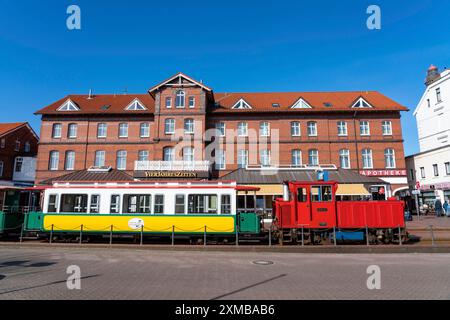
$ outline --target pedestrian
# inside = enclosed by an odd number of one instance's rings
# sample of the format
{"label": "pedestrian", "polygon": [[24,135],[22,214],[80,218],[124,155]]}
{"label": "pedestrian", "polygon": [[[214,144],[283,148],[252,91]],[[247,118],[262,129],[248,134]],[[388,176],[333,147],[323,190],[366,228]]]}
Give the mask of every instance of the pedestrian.
{"label": "pedestrian", "polygon": [[448,199],[449,198],[447,198],[444,203],[443,207],[445,215],[448,217],[450,217],[450,205]]}
{"label": "pedestrian", "polygon": [[442,203],[440,199],[438,198],[437,198],[434,205],[435,207],[435,212],[437,217],[440,217],[442,213]]}

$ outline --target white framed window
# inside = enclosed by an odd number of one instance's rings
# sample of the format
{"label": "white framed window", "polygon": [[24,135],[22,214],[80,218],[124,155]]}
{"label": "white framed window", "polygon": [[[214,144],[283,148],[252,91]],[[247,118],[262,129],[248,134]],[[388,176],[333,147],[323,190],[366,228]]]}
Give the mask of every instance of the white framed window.
{"label": "white framed window", "polygon": [[138,153],[138,161],[148,161],[149,159],[149,151],[147,150],[140,150]]}
{"label": "white framed window", "polygon": [[15,163],[14,170],[17,174],[18,173],[22,172],[23,164],[23,159],[22,157],[18,157],[15,159]]}
{"label": "white framed window", "polygon": [[165,104],[166,108],[172,108],[172,97],[166,97]]}
{"label": "white framed window", "polygon": [[77,137],[77,124],[75,123],[70,123],[68,126],[68,138],[70,138],[72,139]]}
{"label": "white framed window", "polygon": [[65,170],[74,170],[75,168],[75,151],[66,151],[65,158]]}
{"label": "white framed window", "polygon": [[147,110],[147,109],[137,98],[131,102],[126,108],[126,110],[130,111]]}
{"label": "white framed window", "polygon": [[393,169],[391,168],[396,168],[395,153],[394,149],[390,148],[388,148],[384,150],[385,164],[386,168]]}
{"label": "white framed window", "polygon": [[363,168],[365,169],[369,169],[373,168],[373,164],[372,151],[371,149],[363,149],[362,152],[362,158]]}
{"label": "white framed window", "polygon": [[185,134],[193,134],[194,132],[194,119],[189,119],[191,118],[184,120],[184,128]]}
{"label": "white framed window", "polygon": [[308,151],[308,164],[312,166],[316,166],[319,165],[319,154],[317,149],[312,149]]}
{"label": "white framed window", "polygon": [[238,125],[238,136],[244,137],[248,136],[248,124],[245,122],[239,122]]}
{"label": "white framed window", "polygon": [[52,133],[52,138],[61,138],[62,136],[62,124],[58,123],[54,123],[56,124],[53,124]]}
{"label": "white framed window", "polygon": [[141,123],[140,126],[140,137],[143,138],[150,137],[150,127],[149,123]]}
{"label": "white framed window", "polygon": [[89,212],[92,213],[96,214],[99,213],[100,201],[100,195],[91,195],[90,206]]}
{"label": "white framed window", "polygon": [[183,161],[186,162],[194,162],[194,148],[190,147],[184,147],[183,150]]}
{"label": "white framed window", "polygon": [[195,97],[191,97],[193,96],[189,97],[189,108],[195,108]]}
{"label": "white framed window", "polygon": [[291,165],[295,167],[302,165],[302,163],[301,150],[297,149],[295,149],[291,151]]}
{"label": "white framed window", "polygon": [[437,88],[436,91],[436,95],[437,101],[438,103],[442,102],[442,99],[441,92],[440,88]]}
{"label": "white framed window", "polygon": [[370,134],[370,125],[368,121],[361,121],[360,124],[360,135],[363,136],[369,136]]}
{"label": "white framed window", "polygon": [[102,150],[100,150],[95,152],[94,166],[98,167],[102,167],[105,166],[105,162],[106,152]]}
{"label": "white framed window", "polygon": [[175,132],[175,119],[169,118],[170,119],[165,119],[165,134],[174,134]]}
{"label": "white framed window", "polygon": [[97,138],[106,138],[107,136],[107,124],[105,123],[99,123],[97,126]]}
{"label": "white framed window", "polygon": [[350,169],[350,151],[347,149],[341,149],[339,152],[339,157],[340,167],[344,169]]}
{"label": "white framed window", "polygon": [[423,179],[425,179],[426,178],[425,169],[424,167],[420,167],[421,177]]}
{"label": "white framed window", "polygon": [[221,149],[217,149],[216,151],[215,162],[215,166],[216,170],[222,170],[226,169],[225,152],[225,151]]}
{"label": "white framed window", "polygon": [[127,152],[123,150],[119,150],[118,152],[117,150],[117,169],[120,170],[126,170],[127,160]]}
{"label": "white framed window", "polygon": [[317,136],[317,123],[314,121],[309,121],[307,124],[307,128],[308,136]]}
{"label": "white framed window", "polygon": [[343,121],[339,121],[337,122],[338,136],[346,136],[348,135],[347,126],[347,122]]}
{"label": "white framed window", "polygon": [[224,137],[225,135],[226,128],[226,124],[223,122],[217,122],[215,125],[216,129],[219,133],[219,136]]}
{"label": "white framed window", "polygon": [[445,167],[446,175],[450,175],[450,162],[446,162],[445,165]]}
{"label": "white framed window", "polygon": [[24,151],[27,153],[31,151],[31,146],[29,142],[27,141],[25,144]]}
{"label": "white framed window", "polygon": [[301,127],[300,122],[296,121],[292,121],[294,122],[291,122],[291,136],[296,137],[302,136],[301,135]]}
{"label": "white framed window", "polygon": [[353,104],[352,108],[372,108],[372,106],[365,100],[361,97],[362,98],[360,98]]}
{"label": "white framed window", "polygon": [[128,136],[128,124],[126,123],[120,123],[119,126],[119,138],[127,138]]}
{"label": "white framed window", "polygon": [[2,161],[0,161],[0,177],[4,176],[3,175],[4,167],[4,162]]}
{"label": "white framed window", "polygon": [[270,123],[268,122],[261,122],[260,125],[260,136],[265,137],[266,137],[270,136]]}
{"label": "white framed window", "polygon": [[264,149],[260,151],[260,164],[265,167],[269,167],[271,164],[271,159],[270,150]]}
{"label": "white framed window", "polygon": [[392,123],[393,122],[385,120],[387,121],[382,121],[382,135],[392,135]]}
{"label": "white framed window", "polygon": [[233,105],[232,109],[252,109],[251,105],[246,102],[245,100],[241,98],[240,100],[236,102],[234,106]]}
{"label": "white framed window", "polygon": [[185,91],[181,90],[178,90],[176,93],[176,105],[175,103],[176,108],[185,108]]}
{"label": "white framed window", "polygon": [[433,164],[433,168],[434,176],[437,177],[439,176],[439,171],[438,166],[437,164]]}
{"label": "white framed window", "polygon": [[166,161],[174,161],[175,159],[174,148],[170,147],[165,147],[163,150],[163,160]]}
{"label": "white framed window", "polygon": [[57,111],[77,111],[81,109],[72,101],[73,100],[68,99],[65,103],[58,108]]}
{"label": "white framed window", "polygon": [[49,169],[50,171],[54,171],[58,170],[59,162],[59,152],[57,151],[50,151],[49,158]]}
{"label": "white framed window", "polygon": [[238,152],[238,168],[246,168],[248,164],[248,150],[244,149],[239,149]]}

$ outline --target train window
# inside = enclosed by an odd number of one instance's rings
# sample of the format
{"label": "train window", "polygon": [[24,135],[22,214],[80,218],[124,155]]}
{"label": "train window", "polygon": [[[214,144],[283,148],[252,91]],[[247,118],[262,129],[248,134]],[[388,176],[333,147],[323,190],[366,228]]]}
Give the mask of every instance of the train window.
{"label": "train window", "polygon": [[100,195],[91,195],[90,208],[90,213],[99,213],[100,197]]}
{"label": "train window", "polygon": [[128,213],[133,214],[137,213],[144,214],[150,214],[151,212],[151,195],[131,195],[127,194],[123,196],[123,213]]}
{"label": "train window", "polygon": [[332,201],[332,190],[331,186],[315,186],[311,187],[311,201],[316,202],[328,202]]}
{"label": "train window", "polygon": [[305,188],[298,188],[297,191],[297,201],[300,202],[307,202],[307,189]]}
{"label": "train window", "polygon": [[112,195],[111,197],[110,210],[111,214],[116,214],[120,213],[120,195]]}
{"label": "train window", "polygon": [[184,194],[180,194],[175,196],[175,214],[185,214],[185,196]]}
{"label": "train window", "polygon": [[58,195],[54,194],[50,194],[52,195],[49,195],[48,210],[47,210],[49,213],[53,213],[57,212],[57,205]]}
{"label": "train window", "polygon": [[154,214],[164,214],[164,195],[158,194],[160,195],[155,195],[154,212]]}
{"label": "train window", "polygon": [[218,210],[217,195],[194,194],[188,196],[188,214],[217,214]]}
{"label": "train window", "polygon": [[231,196],[229,195],[222,195],[221,198],[221,214],[231,214]]}
{"label": "train window", "polygon": [[88,195],[86,194],[63,194],[61,197],[61,201],[60,212],[67,213],[86,213],[87,211],[87,207]]}

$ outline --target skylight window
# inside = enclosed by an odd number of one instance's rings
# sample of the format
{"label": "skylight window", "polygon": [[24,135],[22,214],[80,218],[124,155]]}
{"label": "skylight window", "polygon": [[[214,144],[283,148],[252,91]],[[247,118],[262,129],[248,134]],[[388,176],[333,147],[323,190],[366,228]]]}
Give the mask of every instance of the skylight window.
{"label": "skylight window", "polygon": [[309,109],[313,108],[302,98],[299,98],[301,99],[297,100],[291,108],[294,109]]}
{"label": "skylight window", "polygon": [[332,103],[328,102],[325,102],[323,103],[325,107],[332,107]]}
{"label": "skylight window", "polygon": [[276,108],[280,107],[280,104],[278,103],[272,103],[272,107]]}
{"label": "skylight window", "polygon": [[252,109],[252,108],[245,100],[241,98],[232,108],[233,109]]}
{"label": "skylight window", "polygon": [[130,111],[147,110],[147,109],[137,98],[131,102],[126,108],[126,110]]}
{"label": "skylight window", "polygon": [[362,98],[359,98],[356,102],[352,107],[353,108],[372,108],[372,106],[366,101]]}
{"label": "skylight window", "polygon": [[68,99],[64,104],[57,109],[57,111],[79,111],[80,109],[72,100]]}

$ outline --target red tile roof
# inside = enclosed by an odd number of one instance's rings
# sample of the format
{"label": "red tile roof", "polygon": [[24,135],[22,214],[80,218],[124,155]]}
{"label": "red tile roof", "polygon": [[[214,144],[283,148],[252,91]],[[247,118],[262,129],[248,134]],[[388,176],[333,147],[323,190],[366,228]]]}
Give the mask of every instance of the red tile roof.
{"label": "red tile roof", "polygon": [[[378,92],[374,91],[353,91],[351,92],[293,92],[271,93],[215,93],[214,96],[217,106],[211,106],[209,111],[213,113],[230,112],[240,113],[257,112],[303,112],[326,111],[350,111],[353,104],[361,97],[369,103],[373,108],[357,109],[365,111],[409,111],[407,108]],[[95,95],[92,99],[88,99],[88,95],[69,95],[36,112],[36,114],[154,114],[155,102],[153,98],[150,94],[127,94],[125,95]],[[143,103],[147,110],[128,111],[124,109],[137,97]],[[80,107],[80,111],[57,111],[69,98]],[[293,109],[290,107],[296,103],[301,98],[313,108],[310,109]],[[242,97],[253,109],[231,109]],[[274,103],[279,105],[279,107],[272,107]],[[102,107],[110,105],[106,110]]]}
{"label": "red tile roof", "polygon": [[27,124],[26,122],[20,122],[18,123],[0,123],[0,136],[1,136],[9,132]]}
{"label": "red tile roof", "polygon": [[[69,95],[59,100],[36,112],[36,114],[100,114],[98,113],[107,114],[154,114],[154,99],[148,94],[118,94],[116,95],[94,95],[90,100],[88,95]],[[77,104],[80,109],[79,111],[56,111],[69,99]],[[130,103],[136,99],[137,97],[148,110],[124,110]],[[106,106],[110,106],[106,109],[104,107]]]}
{"label": "red tile roof", "polygon": [[[373,108],[359,109],[357,110],[375,110],[408,111],[408,109],[380,93],[375,91],[355,91],[351,92],[296,92],[274,93],[215,93],[215,100],[218,105],[212,112],[262,112],[267,111],[271,112],[276,111],[304,112],[313,111],[346,111],[350,110],[354,103],[361,97],[369,103]],[[290,108],[301,98],[313,108],[310,109],[294,109]],[[241,98],[245,100],[253,109],[231,109]],[[272,107],[274,103],[279,105],[279,107]]]}

